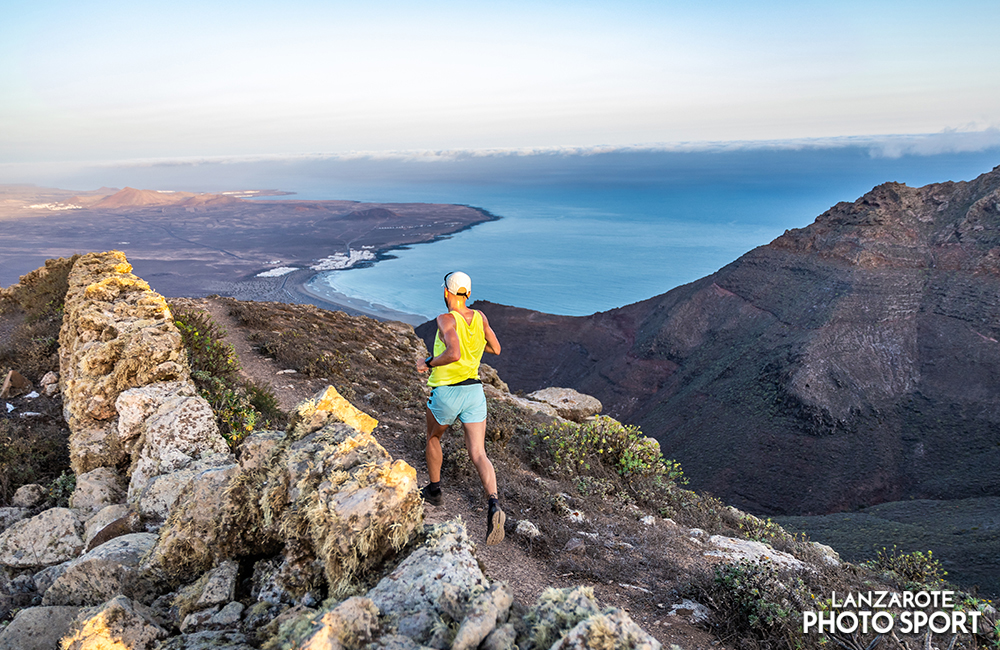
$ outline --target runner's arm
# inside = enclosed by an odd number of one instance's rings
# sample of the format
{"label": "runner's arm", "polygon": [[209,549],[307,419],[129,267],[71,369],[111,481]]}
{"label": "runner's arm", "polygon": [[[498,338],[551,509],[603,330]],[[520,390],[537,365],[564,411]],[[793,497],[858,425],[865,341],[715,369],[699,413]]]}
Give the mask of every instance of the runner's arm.
{"label": "runner's arm", "polygon": [[485,351],[495,355],[499,355],[501,351],[501,346],[494,332],[491,327],[485,314],[480,311],[483,320],[484,330],[484,334],[486,342]]}
{"label": "runner's arm", "polygon": [[438,315],[437,320],[438,329],[442,339],[446,345],[446,349],[439,355],[433,358],[434,367],[445,365],[457,361],[461,358],[461,346],[459,337],[457,332],[455,318],[451,313]]}

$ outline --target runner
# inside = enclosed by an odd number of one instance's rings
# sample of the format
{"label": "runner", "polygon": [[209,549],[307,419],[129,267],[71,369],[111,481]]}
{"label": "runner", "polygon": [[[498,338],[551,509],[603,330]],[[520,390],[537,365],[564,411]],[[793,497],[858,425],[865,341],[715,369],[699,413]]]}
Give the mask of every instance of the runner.
{"label": "runner", "polygon": [[500,353],[500,345],[484,313],[466,307],[471,291],[471,279],[464,272],[452,272],[445,276],[444,301],[449,311],[436,318],[438,328],[432,356],[417,361],[417,370],[422,373],[430,370],[428,384],[433,390],[426,409],[427,439],[425,454],[430,481],[420,492],[427,504],[438,506],[442,504],[442,493],[440,485],[442,458],[441,437],[456,419],[462,422],[466,446],[471,460],[476,468],[488,498],[487,546],[503,541],[505,514],[499,505],[495,471],[484,450],[487,408],[484,391],[477,374],[483,352]]}

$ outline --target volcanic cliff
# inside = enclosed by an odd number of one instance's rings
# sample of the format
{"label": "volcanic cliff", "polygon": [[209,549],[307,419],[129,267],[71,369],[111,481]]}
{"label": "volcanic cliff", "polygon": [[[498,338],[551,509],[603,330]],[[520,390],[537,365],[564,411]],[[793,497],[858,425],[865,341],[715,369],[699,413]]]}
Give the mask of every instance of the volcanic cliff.
{"label": "volcanic cliff", "polygon": [[570,386],[599,398],[610,415],[635,424],[660,441],[665,456],[678,459],[694,486],[756,513],[826,513],[904,498],[946,499],[1000,494],[1000,167],[969,182],[949,182],[913,188],[897,183],[882,184],[852,203],[838,203],[806,228],[791,230],[707,277],[642,302],[585,317],[562,317],[477,301],[502,337],[506,354],[495,362],[513,390],[533,390],[546,385]]}

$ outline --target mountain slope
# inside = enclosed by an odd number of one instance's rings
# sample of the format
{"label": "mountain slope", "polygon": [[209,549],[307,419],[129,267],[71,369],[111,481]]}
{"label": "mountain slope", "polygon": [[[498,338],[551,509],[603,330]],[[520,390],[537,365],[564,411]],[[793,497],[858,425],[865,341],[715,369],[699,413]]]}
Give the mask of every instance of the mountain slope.
{"label": "mountain slope", "polygon": [[808,227],[790,231],[705,278],[640,303],[582,318],[560,317],[479,302],[500,335],[506,352],[494,363],[513,389],[531,390],[546,385],[567,385],[599,397],[611,415],[637,424],[661,442],[665,455],[678,459],[695,486],[757,513],[802,514],[838,511],[902,498],[956,498],[1000,494],[1000,168],[971,181],[912,188],[894,182],[881,185],[854,202],[837,204]]}

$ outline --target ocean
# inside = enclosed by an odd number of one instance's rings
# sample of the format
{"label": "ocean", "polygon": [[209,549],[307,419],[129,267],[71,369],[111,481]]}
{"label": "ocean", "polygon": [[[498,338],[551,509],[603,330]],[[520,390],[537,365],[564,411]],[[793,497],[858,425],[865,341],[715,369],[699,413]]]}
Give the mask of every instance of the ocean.
{"label": "ocean", "polygon": [[582,157],[515,158],[420,164],[438,167],[417,178],[405,178],[413,169],[399,163],[369,163],[370,176],[354,169],[346,180],[343,173],[298,180],[295,198],[349,198],[368,201],[420,201],[468,204],[502,217],[437,241],[388,251],[377,261],[359,268],[321,273],[310,285],[314,292],[328,290],[429,319],[442,310],[441,280],[448,271],[463,270],[473,278],[472,297],[556,314],[585,315],[640,301],[710,274],[757,246],[766,244],[790,228],[803,228],[838,201],[852,201],[882,182],[896,181],[918,186],[933,182],[970,180],[1000,163],[1000,151],[896,157],[875,156],[863,147],[816,150],[617,154]]}
{"label": "ocean", "polygon": [[746,143],[679,149],[521,151],[322,155],[91,167],[41,180],[57,187],[94,187],[105,185],[208,191],[270,188],[294,192],[288,199],[455,203],[476,206],[502,218],[437,241],[384,252],[374,264],[320,275],[310,285],[313,290],[332,291],[413,315],[411,323],[436,315],[442,307],[440,284],[447,271],[464,270],[473,278],[473,297],[557,314],[586,315],[653,297],[709,274],[792,228],[802,228],[839,201],[853,201],[883,182],[898,181],[915,187],[937,182],[970,180],[1000,164],[1000,149],[992,132],[890,137],[866,141]]}

